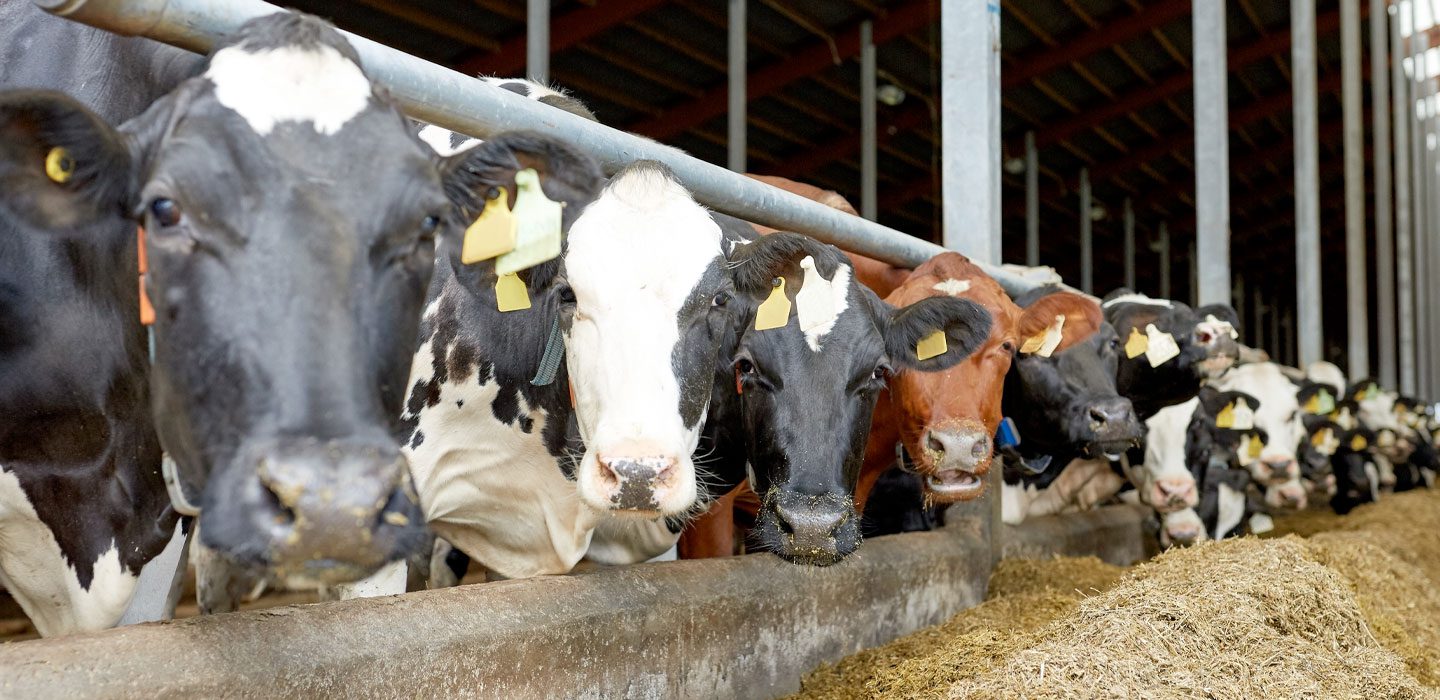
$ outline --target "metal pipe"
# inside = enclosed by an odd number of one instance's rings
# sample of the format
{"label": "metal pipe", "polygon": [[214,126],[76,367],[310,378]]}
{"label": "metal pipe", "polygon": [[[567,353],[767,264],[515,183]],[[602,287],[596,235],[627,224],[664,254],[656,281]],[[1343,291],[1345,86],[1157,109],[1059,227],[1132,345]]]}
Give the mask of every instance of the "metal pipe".
{"label": "metal pipe", "polygon": [[[869,19],[861,23],[860,32],[861,56],[861,177],[861,213],[867,220],[876,220],[878,213],[877,184],[878,172],[877,168],[876,61],[876,48],[873,41],[873,24]],[[742,2],[745,0],[731,0],[731,2]]]}
{"label": "metal pipe", "polygon": [[748,74],[747,57],[747,0],[728,0],[728,67],[727,163],[730,170],[739,173],[747,172],[747,78]]}
{"label": "metal pipe", "polygon": [[1197,268],[1191,290],[1192,300],[1201,303],[1230,303],[1229,192],[1226,16],[1226,0],[1198,0],[1192,4],[1194,127],[1196,210],[1196,245],[1192,263]]}
{"label": "metal pipe", "polygon": [[1347,334],[1347,361],[1350,377],[1355,380],[1369,376],[1369,307],[1368,303],[1366,233],[1363,95],[1361,71],[1360,0],[1340,0],[1344,190],[1345,208]]}
{"label": "metal pipe", "polygon": [[1039,216],[1038,151],[1035,141],[1035,134],[1033,130],[1027,130],[1025,134],[1025,172],[1026,194],[1025,204],[1026,218],[1026,264],[1030,266],[1040,266],[1039,239]]}
{"label": "metal pipe", "polygon": [[549,84],[548,76],[550,52],[550,0],[528,0],[526,34],[527,78],[542,84]]}
{"label": "metal pipe", "polygon": [[1124,256],[1125,286],[1132,291],[1136,290],[1135,271],[1135,221],[1132,200],[1127,196],[1123,202],[1123,216]]}
{"label": "metal pipe", "polygon": [[[1429,328],[1427,319],[1431,302],[1427,293],[1425,278],[1427,267],[1427,237],[1430,230],[1429,211],[1429,198],[1426,193],[1429,179],[1426,175],[1428,128],[1422,112],[1426,105],[1423,76],[1424,68],[1423,63],[1428,41],[1424,34],[1411,34],[1412,62],[1411,80],[1412,100],[1407,111],[1411,120],[1412,186],[1412,279],[1415,291],[1413,312],[1416,334],[1416,391],[1428,393],[1430,385],[1429,356],[1431,350]],[[1419,12],[1411,2],[1412,28]]]}
{"label": "metal pipe", "polygon": [[[1403,62],[1406,55],[1398,5],[1390,5],[1391,69],[1394,139],[1395,239],[1395,269],[1397,300],[1398,350],[1398,374],[1400,391],[1413,396],[1416,390],[1415,363],[1414,291],[1412,269],[1412,231],[1411,188],[1413,181],[1411,166],[1411,125],[1414,109],[1411,85],[1405,74]],[[1383,268],[1388,262],[1380,258],[1379,267]]]}
{"label": "metal pipe", "polygon": [[957,0],[941,3],[941,94],[943,235],[946,248],[954,249],[976,260],[999,264],[1001,254],[1000,236],[1001,160],[1000,150],[999,31],[999,4],[991,0]]}
{"label": "metal pipe", "polygon": [[1296,273],[1296,299],[1298,359],[1304,365],[1323,359],[1320,264],[1320,222],[1318,162],[1318,133],[1315,0],[1291,0],[1292,72],[1294,122]]}
{"label": "metal pipe", "polygon": [[1160,265],[1159,298],[1169,299],[1171,295],[1171,271],[1172,263],[1171,259],[1170,240],[1167,222],[1162,221],[1158,228],[1158,234]]}
{"label": "metal pipe", "polygon": [[1369,0],[1370,58],[1372,97],[1372,148],[1374,155],[1374,187],[1376,249],[1377,363],[1381,385],[1396,388],[1398,379],[1395,283],[1393,218],[1394,204],[1391,195],[1391,156],[1389,79],[1388,70],[1388,17],[1385,13],[1385,0]]}
{"label": "metal pipe", "polygon": [[1079,195],[1081,290],[1088,294],[1093,294],[1093,244],[1092,219],[1093,213],[1091,188],[1088,173],[1088,168],[1081,168],[1079,178]]}
{"label": "metal pipe", "polygon": [[[352,34],[345,33],[370,77],[384,84],[411,117],[481,139],[510,129],[530,129],[568,140],[587,152],[611,173],[640,158],[664,161],[701,202],[725,213],[768,226],[808,234],[851,251],[899,266],[914,267],[944,250],[939,246],[739,175],[666,146],[572,115]],[[39,6],[55,14],[118,33],[143,36],[202,53],[251,18],[281,10],[260,0],[34,0]],[[980,260],[975,261],[1011,294],[1020,294],[1042,283]],[[993,201],[998,203],[998,163],[996,159]],[[998,206],[990,209],[998,232]],[[962,208],[958,216],[974,217]]]}

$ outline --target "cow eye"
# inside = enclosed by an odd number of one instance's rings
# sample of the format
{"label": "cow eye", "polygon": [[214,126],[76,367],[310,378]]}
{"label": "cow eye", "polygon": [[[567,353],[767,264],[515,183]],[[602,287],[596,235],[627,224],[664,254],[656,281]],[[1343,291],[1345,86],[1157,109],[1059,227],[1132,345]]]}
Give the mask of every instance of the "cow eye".
{"label": "cow eye", "polygon": [[872,379],[879,381],[885,381],[888,377],[890,373],[890,369],[884,365],[878,365],[872,372]]}
{"label": "cow eye", "polygon": [[755,365],[749,359],[741,358],[735,362],[736,369],[743,375],[753,375],[756,371]]}
{"label": "cow eye", "polygon": [[149,206],[150,213],[156,222],[163,227],[171,227],[179,224],[183,218],[183,213],[179,205],[171,199],[165,198],[156,198]]}
{"label": "cow eye", "polygon": [[728,292],[722,291],[715,294],[712,299],[712,306],[717,307],[723,307],[727,305],[731,298],[731,296]]}
{"label": "cow eye", "polygon": [[558,293],[561,304],[572,305],[576,303],[576,297],[573,288],[568,285],[564,285],[559,288]]}
{"label": "cow eye", "polygon": [[1001,347],[1008,353],[1013,353],[1015,348],[1014,343],[1008,340],[1003,342]]}
{"label": "cow eye", "polygon": [[434,215],[430,215],[423,218],[420,225],[420,233],[423,235],[433,234],[438,228],[440,223],[440,218]]}

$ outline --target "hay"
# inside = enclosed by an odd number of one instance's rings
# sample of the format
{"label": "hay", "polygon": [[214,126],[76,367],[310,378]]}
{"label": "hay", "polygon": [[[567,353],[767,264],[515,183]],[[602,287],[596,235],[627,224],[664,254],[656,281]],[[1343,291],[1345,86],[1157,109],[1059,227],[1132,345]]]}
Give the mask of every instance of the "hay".
{"label": "hay", "polygon": [[1124,574],[1092,558],[1002,562],[992,577],[989,601],[944,623],[819,669],[805,678],[800,698],[1058,698],[1062,697],[1225,698],[1440,698],[1440,577],[1440,491],[1400,494],[1342,517],[1312,512],[1280,520],[1278,530],[1314,536],[1234,540],[1169,552]]}

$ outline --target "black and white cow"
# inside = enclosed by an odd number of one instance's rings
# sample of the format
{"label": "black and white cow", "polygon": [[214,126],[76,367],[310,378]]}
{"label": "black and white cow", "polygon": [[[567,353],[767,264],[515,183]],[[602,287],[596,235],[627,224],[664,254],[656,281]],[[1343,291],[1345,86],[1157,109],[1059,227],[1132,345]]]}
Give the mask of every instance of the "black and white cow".
{"label": "black and white cow", "polygon": [[1254,415],[1255,426],[1265,432],[1269,438],[1259,459],[1252,463],[1251,471],[1256,483],[1264,487],[1266,504],[1273,508],[1303,509],[1308,501],[1306,490],[1300,480],[1299,447],[1308,438],[1303,421],[1305,415],[1297,398],[1298,393],[1305,380],[1293,380],[1276,363],[1264,362],[1236,366],[1211,384],[1221,391],[1243,391],[1258,399],[1261,405]]}
{"label": "black and white cow", "polygon": [[[1014,449],[1002,450],[1005,460],[1004,519],[1015,524],[1031,516],[1056,512],[1074,506],[1083,507],[1114,494],[1123,484],[1123,478],[1113,470],[1109,462],[1140,443],[1144,433],[1129,400],[1117,394],[1115,380],[1121,344],[1112,326],[1103,321],[1098,305],[1075,295],[1057,295],[1052,288],[1043,287],[1019,297],[1016,304],[1025,309],[1036,303],[1070,303],[1061,329],[1067,338],[1053,355],[1018,352],[1006,377],[1001,409],[1017,426],[1021,441]],[[1064,298],[1068,296],[1085,301],[1081,306]],[[1063,479],[1056,492],[1042,494]],[[1084,503],[1073,502],[1076,495],[1082,496]],[[1021,328],[1022,337],[1031,331]]]}
{"label": "black and white cow", "polygon": [[[352,49],[330,25],[308,16],[281,13],[252,20],[212,54],[199,73],[118,128],[66,97],[46,92],[9,92],[2,99],[6,187],[3,203],[10,215],[47,235],[75,238],[98,221],[131,239],[137,223],[144,225],[150,269],[143,283],[156,312],[151,386],[158,434],[177,465],[177,496],[200,509],[201,541],[238,568],[269,571],[295,585],[351,581],[411,552],[425,537],[403,456],[392,434],[404,395],[404,374],[432,266],[433,241],[451,204],[445,193],[457,161],[438,158],[414,136],[399,109],[364,74]],[[47,159],[59,164],[62,176],[47,171]]]}
{"label": "black and white cow", "polygon": [[1330,500],[1331,506],[1337,514],[1347,514],[1357,506],[1377,501],[1380,497],[1380,475],[1372,449],[1376,442],[1376,433],[1362,426],[1340,432],[1332,460],[1336,484],[1336,492]]}
{"label": "black and white cow", "polygon": [[1215,378],[1235,364],[1239,353],[1236,313],[1229,306],[1211,305],[1194,309],[1180,302],[1153,298],[1122,288],[1108,295],[1102,304],[1106,320],[1114,327],[1122,346],[1117,368],[1117,392],[1131,400],[1140,419],[1148,419],[1161,408],[1194,398],[1204,380]]}

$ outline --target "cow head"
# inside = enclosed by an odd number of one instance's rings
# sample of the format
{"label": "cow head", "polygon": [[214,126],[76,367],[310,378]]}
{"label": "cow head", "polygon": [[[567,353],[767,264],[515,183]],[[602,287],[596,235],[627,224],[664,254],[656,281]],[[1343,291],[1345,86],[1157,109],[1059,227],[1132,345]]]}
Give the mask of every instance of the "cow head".
{"label": "cow head", "polygon": [[116,129],[68,98],[53,93],[13,92],[0,97],[0,175],[3,206],[36,228],[64,234],[101,218],[131,219],[145,227],[149,267],[144,286],[155,308],[153,387],[158,434],[178,466],[178,487],[200,510],[204,543],[244,565],[266,568],[295,582],[337,582],[361,577],[419,545],[424,530],[393,431],[404,388],[408,357],[432,264],[433,240],[450,205],[443,185],[453,174],[451,162],[439,159],[411,134],[402,113],[361,69],[354,51],[332,27],[307,15],[275,14],[253,20],[210,56],[206,70]]}
{"label": "cow head", "polygon": [[1299,387],[1274,363],[1241,364],[1213,383],[1221,391],[1244,391],[1258,399],[1261,404],[1254,417],[1256,427],[1265,431],[1269,438],[1259,458],[1251,467],[1252,477],[1265,489],[1267,502],[1271,507],[1303,509],[1307,502],[1305,490],[1300,481],[1300,468],[1298,462],[1298,448],[1306,438],[1301,407],[1297,399]]}
{"label": "cow head", "polygon": [[1113,328],[1102,320],[1098,304],[1077,294],[1041,289],[1020,298],[1020,305],[1024,310],[1018,324],[1018,338],[1032,340],[1045,334],[1063,317],[1062,339],[1049,358],[1041,352],[1028,352],[1024,345],[1017,349],[1011,368],[1006,377],[1002,405],[1004,414],[1014,419],[1021,435],[1020,451],[1025,455],[1050,455],[1061,467],[1076,456],[1095,457],[1120,454],[1139,443],[1144,434],[1129,400],[1117,394],[1115,380],[1120,341]]}
{"label": "cow head", "polygon": [[1333,509],[1340,514],[1346,514],[1358,505],[1378,501],[1380,492],[1380,476],[1370,449],[1376,442],[1376,433],[1362,426],[1341,432],[1333,459],[1336,490],[1330,502]]}
{"label": "cow head", "polygon": [[1021,312],[996,282],[965,257],[951,251],[933,257],[914,271],[903,285],[885,299],[894,306],[914,303],[923,299],[952,297],[971,300],[986,309],[993,320],[989,335],[974,353],[949,369],[935,372],[902,372],[890,381],[889,397],[899,422],[901,440],[920,474],[926,495],[932,502],[945,503],[975,499],[984,492],[983,477],[989,470],[993,453],[993,437],[1002,418],[1001,405],[1002,390],[1019,342],[1017,332]]}
{"label": "cow head", "polygon": [[1328,498],[1335,494],[1336,482],[1332,467],[1333,459],[1341,437],[1345,431],[1340,425],[1324,416],[1307,414],[1302,418],[1305,430],[1305,438],[1302,442],[1297,453],[1302,482],[1313,496]]}
{"label": "cow head", "polygon": [[[1103,305],[1106,320],[1112,324],[1120,337],[1122,350],[1117,370],[1117,388],[1120,394],[1131,399],[1143,419],[1163,407],[1193,398],[1203,380],[1218,376],[1233,365],[1238,356],[1235,326],[1235,312],[1226,305],[1214,305],[1195,310],[1182,303],[1149,297],[1122,289],[1109,295]],[[1170,342],[1174,345],[1170,353],[1163,350]]]}
{"label": "cow head", "polygon": [[[943,370],[966,358],[990,334],[990,314],[973,302],[947,297],[924,297],[901,307],[891,306],[854,280],[851,264],[839,250],[795,233],[776,233],[737,248],[731,256],[740,324],[733,356],[724,366],[739,396],[752,488],[763,498],[755,535],[765,547],[793,561],[824,565],[838,561],[859,546],[860,536],[853,497],[877,396],[892,375]],[[763,305],[777,303],[781,295],[792,303],[779,327],[760,329]],[[921,360],[916,345],[937,331],[944,333],[945,350]]]}
{"label": "cow head", "polygon": [[571,226],[564,261],[566,279],[561,289],[560,315],[578,425],[586,447],[576,472],[580,496],[595,508],[648,516],[681,514],[696,502],[696,475],[692,459],[710,398],[715,357],[731,323],[732,284],[725,268],[720,228],[663,164],[642,160],[620,171]]}

